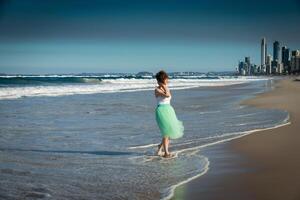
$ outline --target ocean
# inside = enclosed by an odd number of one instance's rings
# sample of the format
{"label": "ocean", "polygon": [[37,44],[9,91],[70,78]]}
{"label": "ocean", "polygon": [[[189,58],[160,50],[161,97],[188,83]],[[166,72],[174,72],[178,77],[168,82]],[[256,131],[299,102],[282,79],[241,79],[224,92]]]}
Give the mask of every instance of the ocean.
{"label": "ocean", "polygon": [[170,87],[173,97],[171,102],[179,119],[184,123],[185,137],[172,141],[170,149],[176,156],[169,160],[154,155],[157,146],[161,139],[154,113],[156,106],[154,95],[155,80],[150,77],[60,75],[40,75],[38,76],[0,76],[0,198],[7,199],[119,199],[169,199],[177,186],[202,175],[209,171],[210,158],[201,151],[209,146],[215,145],[264,129],[272,128],[289,123],[289,115],[286,111],[256,108],[239,104],[241,101],[272,89],[274,85],[274,79],[266,77],[206,76],[194,77],[175,77],[170,79]]}

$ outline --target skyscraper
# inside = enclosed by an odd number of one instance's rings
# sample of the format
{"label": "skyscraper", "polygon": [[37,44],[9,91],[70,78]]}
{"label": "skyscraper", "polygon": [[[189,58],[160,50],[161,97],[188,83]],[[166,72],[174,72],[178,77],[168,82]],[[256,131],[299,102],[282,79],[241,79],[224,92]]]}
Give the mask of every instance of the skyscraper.
{"label": "skyscraper", "polygon": [[266,72],[266,63],[267,49],[266,38],[262,38],[261,45],[261,72],[264,73]]}
{"label": "skyscraper", "polygon": [[251,73],[250,66],[251,68],[250,57],[245,57],[246,71],[247,75],[250,75]]}
{"label": "skyscraper", "polygon": [[281,51],[282,64],[283,62],[284,64],[284,58],[285,50],[287,47],[286,46],[282,46]]}
{"label": "skyscraper", "polygon": [[273,44],[273,60],[279,62],[281,61],[279,61],[280,47],[280,43],[277,41],[276,40]]}
{"label": "skyscraper", "polygon": [[271,63],[272,65],[272,56],[269,54],[266,58],[266,72],[267,74],[271,74],[272,72]]}
{"label": "skyscraper", "polygon": [[277,69],[279,64],[280,64],[279,58],[280,54],[280,45],[278,41],[275,41],[273,44],[273,55],[272,68],[271,72],[272,70],[272,74],[275,73],[279,72],[278,71],[278,69]]}
{"label": "skyscraper", "polygon": [[300,72],[300,51],[298,50],[294,50],[296,51],[292,51],[291,60],[291,73],[295,73]]}
{"label": "skyscraper", "polygon": [[283,46],[282,49],[281,57],[282,59],[283,69],[286,73],[290,73],[290,62],[289,64],[290,54],[289,49],[285,46]]}
{"label": "skyscraper", "polygon": [[246,66],[245,62],[241,61],[239,63],[238,70],[240,75],[246,75]]}

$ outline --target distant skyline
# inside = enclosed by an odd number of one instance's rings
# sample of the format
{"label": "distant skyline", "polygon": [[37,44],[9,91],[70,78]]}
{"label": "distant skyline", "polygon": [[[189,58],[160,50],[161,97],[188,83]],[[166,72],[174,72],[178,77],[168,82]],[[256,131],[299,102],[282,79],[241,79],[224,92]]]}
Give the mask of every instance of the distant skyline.
{"label": "distant skyline", "polygon": [[240,58],[250,56],[253,63],[260,64],[260,47],[262,36],[267,38],[268,54],[272,52],[273,43],[276,39],[281,45],[288,46],[291,50],[300,48],[299,26],[300,16],[300,0],[287,0],[283,1],[275,0],[258,1],[220,0],[213,1],[205,0],[200,1],[192,0],[108,0],[74,1],[68,0],[54,1],[46,0],[42,1],[34,0],[1,0],[0,5],[0,73],[58,73],[105,72],[130,72],[149,71],[153,72],[163,68],[168,71],[229,71],[234,70]]}

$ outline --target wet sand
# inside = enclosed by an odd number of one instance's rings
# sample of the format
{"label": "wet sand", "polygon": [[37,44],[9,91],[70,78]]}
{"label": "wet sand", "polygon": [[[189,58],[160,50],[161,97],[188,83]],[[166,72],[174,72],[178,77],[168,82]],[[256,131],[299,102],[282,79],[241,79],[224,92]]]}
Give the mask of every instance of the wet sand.
{"label": "wet sand", "polygon": [[276,82],[274,90],[259,95],[254,98],[242,102],[242,104],[264,108],[287,110],[290,114],[290,120],[291,124],[279,128],[261,131],[240,138],[210,149],[216,152],[220,155],[210,159],[210,169],[208,173],[176,189],[174,199],[201,199],[205,200],[226,199],[240,199],[283,200],[296,200],[300,199],[300,105],[300,81],[295,81],[296,77],[288,77]]}

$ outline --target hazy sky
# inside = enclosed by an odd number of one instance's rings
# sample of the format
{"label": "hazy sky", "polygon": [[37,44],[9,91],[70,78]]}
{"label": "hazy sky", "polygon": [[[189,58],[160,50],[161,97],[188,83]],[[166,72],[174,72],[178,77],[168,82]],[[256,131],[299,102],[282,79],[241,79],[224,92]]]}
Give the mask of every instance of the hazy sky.
{"label": "hazy sky", "polygon": [[250,56],[252,61],[259,64],[260,57],[260,40],[263,36],[267,37],[268,51],[272,52],[272,44],[274,40],[279,40],[282,44],[294,49],[300,49],[300,0],[267,0],[263,1],[213,0],[97,0],[42,0],[0,0],[0,73],[69,73],[92,72],[124,72],[155,71],[162,68],[168,71],[210,71],[233,70],[239,60],[246,56]]}

